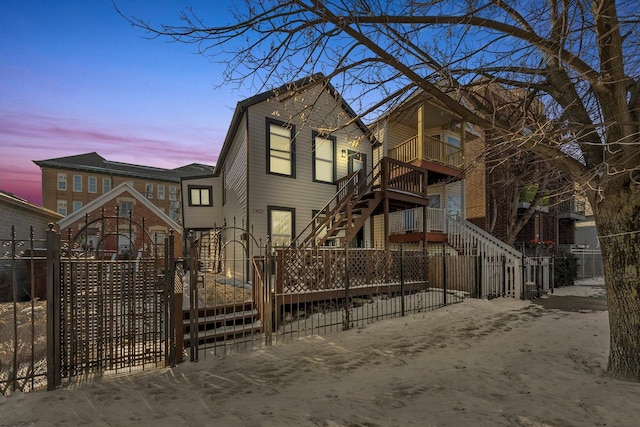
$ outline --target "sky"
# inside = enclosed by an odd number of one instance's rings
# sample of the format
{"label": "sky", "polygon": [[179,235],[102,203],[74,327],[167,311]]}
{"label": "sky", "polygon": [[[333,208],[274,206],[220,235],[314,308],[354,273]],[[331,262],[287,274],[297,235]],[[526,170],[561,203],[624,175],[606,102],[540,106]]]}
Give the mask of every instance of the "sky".
{"label": "sky", "polygon": [[[108,160],[173,169],[191,163],[215,164],[237,102],[253,95],[250,90],[227,87],[216,88],[221,82],[221,69],[207,58],[196,53],[194,47],[161,39],[149,40],[143,31],[132,27],[116,12],[111,0],[0,0],[0,173],[0,189],[24,198],[35,204],[41,204],[41,171],[32,161],[96,152]],[[232,18],[228,10],[230,2],[218,0],[116,0],[118,7],[127,15],[139,17],[153,24],[178,22],[178,12],[189,6],[210,25],[221,25],[231,22]]]}

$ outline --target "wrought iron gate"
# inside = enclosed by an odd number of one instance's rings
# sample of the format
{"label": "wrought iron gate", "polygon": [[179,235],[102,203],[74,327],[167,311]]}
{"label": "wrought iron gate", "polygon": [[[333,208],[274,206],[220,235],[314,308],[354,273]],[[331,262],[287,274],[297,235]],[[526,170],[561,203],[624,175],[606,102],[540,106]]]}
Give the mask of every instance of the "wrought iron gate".
{"label": "wrought iron gate", "polygon": [[61,241],[60,235],[51,230],[47,238],[48,250],[54,255],[48,259],[47,287],[49,303],[48,314],[48,389],[61,384],[63,377],[70,380],[77,376],[137,370],[172,364],[173,349],[175,336],[172,315],[175,262],[173,233],[159,241],[147,232],[141,224],[130,224],[128,230],[142,229],[144,235],[137,251],[131,243],[126,253],[119,252],[109,253],[101,243],[110,239],[126,239],[133,244],[133,236],[120,233],[118,228],[112,232],[102,226],[97,247],[89,250],[78,243],[84,231]]}

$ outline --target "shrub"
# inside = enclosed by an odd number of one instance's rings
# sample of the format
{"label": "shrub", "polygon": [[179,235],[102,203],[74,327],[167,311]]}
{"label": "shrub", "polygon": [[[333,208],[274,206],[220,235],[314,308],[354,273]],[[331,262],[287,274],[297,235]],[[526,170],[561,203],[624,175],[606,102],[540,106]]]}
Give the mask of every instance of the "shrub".
{"label": "shrub", "polygon": [[554,259],[554,286],[557,287],[573,285],[574,281],[577,276],[578,266],[578,260],[573,254],[564,253],[557,255]]}

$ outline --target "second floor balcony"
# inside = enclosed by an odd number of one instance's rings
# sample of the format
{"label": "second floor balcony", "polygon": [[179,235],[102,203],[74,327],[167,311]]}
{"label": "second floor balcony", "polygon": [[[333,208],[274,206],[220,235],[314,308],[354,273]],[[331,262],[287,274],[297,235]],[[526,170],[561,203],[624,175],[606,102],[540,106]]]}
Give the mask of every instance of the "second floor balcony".
{"label": "second floor balcony", "polygon": [[399,161],[418,165],[424,168],[447,175],[454,176],[458,176],[463,168],[463,151],[459,145],[453,144],[431,136],[422,136],[422,143],[417,135],[388,150],[388,156]]}
{"label": "second floor balcony", "polygon": [[586,204],[584,200],[580,200],[575,198],[571,198],[570,200],[566,200],[561,203],[558,207],[558,219],[571,219],[581,221],[585,221],[586,211]]}

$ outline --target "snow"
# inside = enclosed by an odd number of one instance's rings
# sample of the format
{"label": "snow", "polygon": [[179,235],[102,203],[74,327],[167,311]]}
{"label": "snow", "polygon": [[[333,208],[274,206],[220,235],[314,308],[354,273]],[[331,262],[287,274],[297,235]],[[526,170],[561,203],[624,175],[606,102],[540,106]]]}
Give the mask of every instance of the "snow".
{"label": "snow", "polygon": [[[622,382],[608,377],[605,372],[609,341],[607,312],[594,310],[570,311],[547,309],[535,302],[501,298],[490,300],[472,299],[434,311],[385,320],[343,332],[303,338],[293,342],[227,356],[208,355],[197,362],[186,362],[176,367],[83,382],[51,392],[20,393],[0,398],[0,425],[134,425],[143,426],[178,425],[261,426],[579,426],[636,426],[640,413],[640,384]],[[549,298],[578,297],[603,299],[604,287],[601,279],[555,290]]]}

